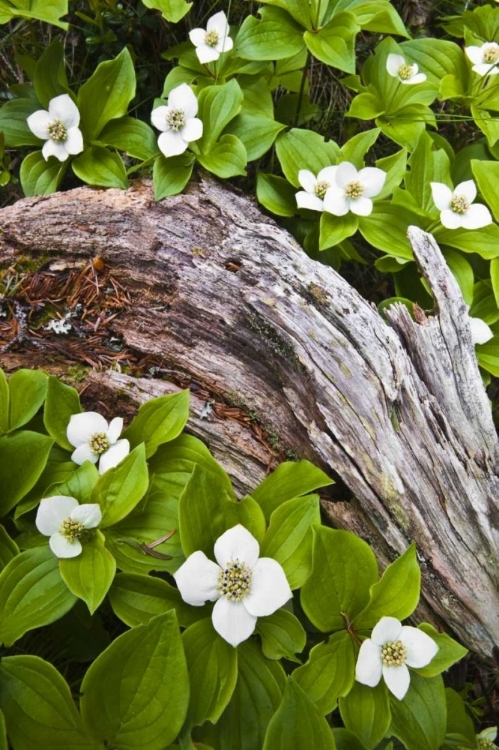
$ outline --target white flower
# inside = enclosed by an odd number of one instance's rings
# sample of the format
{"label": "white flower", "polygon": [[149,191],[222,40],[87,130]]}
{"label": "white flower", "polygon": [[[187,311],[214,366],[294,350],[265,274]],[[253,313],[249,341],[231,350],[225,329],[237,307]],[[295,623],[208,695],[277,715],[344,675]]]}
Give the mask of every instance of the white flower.
{"label": "white flower", "polygon": [[427,634],[416,628],[402,625],[400,621],[392,617],[382,617],[373,630],[370,638],[364,641],[361,646],[357,662],[355,679],[359,682],[370,687],[375,687],[383,677],[388,688],[399,700],[403,699],[410,685],[410,674],[407,667],[421,668],[429,664],[438,651],[438,646]]}
{"label": "white flower", "polygon": [[473,317],[469,317],[470,329],[471,329],[472,343],[475,345],[484,344],[495,336],[489,327],[481,318]]}
{"label": "white flower", "polygon": [[208,20],[206,29],[198,28],[194,29],[189,32],[189,38],[196,48],[196,54],[199,60],[203,64],[214,61],[219,58],[221,53],[229,51],[233,48],[233,40],[228,36],[230,31],[227,19],[224,12],[220,11],[213,16]]}
{"label": "white flower", "polygon": [[490,75],[494,75],[499,73],[499,44],[495,42],[487,42],[479,47],[475,46],[466,47],[464,51],[473,64],[472,69],[481,76]]}
{"label": "white flower", "polygon": [[299,191],[296,195],[297,204],[299,208],[305,208],[318,211],[324,211],[324,197],[327,191],[334,183],[334,177],[337,167],[332,166],[321,169],[316,178],[310,170],[300,170],[298,174],[298,181],[305,191]]}
{"label": "white flower", "polygon": [[396,54],[390,53],[387,58],[386,65],[386,69],[389,75],[397,78],[403,84],[415,84],[420,83],[426,80],[426,75],[422,73],[418,73],[418,64],[408,64],[403,56]]}
{"label": "white flower", "polygon": [[130,445],[127,439],[118,440],[123,428],[123,419],[116,417],[108,424],[104,417],[94,412],[85,412],[80,414],[72,415],[67,428],[67,440],[76,448],[71,457],[74,462],[80,465],[87,461],[94,463],[99,462],[99,473],[102,474],[109,469],[116,466],[130,451]]}
{"label": "white flower", "polygon": [[377,195],[382,189],[386,179],[386,173],[379,168],[367,167],[358,171],[352,163],[344,162],[337,166],[333,178],[333,183],[324,196],[324,210],[336,216],[343,216],[350,211],[360,216],[368,216],[372,212],[373,206],[371,198]]}
{"label": "white flower", "polygon": [[494,742],[496,738],[497,734],[497,727],[493,726],[485,729],[480,732],[476,737],[477,741],[477,748],[480,750],[496,750],[497,746]]}
{"label": "white flower", "polygon": [[187,149],[189,142],[201,139],[203,132],[203,123],[196,115],[198,111],[198,103],[195,95],[190,87],[185,83],[172,90],[169,95],[167,106],[159,106],[152,111],[151,120],[154,126],[162,132],[158,139],[158,145],[163,154],[168,157],[182,154]]}
{"label": "white flower", "polygon": [[216,602],[212,614],[213,626],[220,636],[235,647],[253,633],[258,617],[271,615],[293,596],[283,569],[278,562],[270,558],[259,558],[259,544],[247,529],[238,524],[219,537],[214,546],[214,555],[219,565],[213,562],[200,550],[190,555],[185,562],[174,575],[182,599],[193,606],[203,606],[208,600]]}
{"label": "white flower", "polygon": [[27,119],[28,127],[37,137],[46,141],[42,149],[42,155],[46,161],[50,156],[54,156],[61,162],[65,161],[69,155],[75,155],[83,151],[83,138],[79,127],[80,115],[78,109],[67,93],[54,98],[49,102],[48,111],[39,110],[30,115]]}
{"label": "white flower", "polygon": [[85,530],[96,528],[101,521],[102,517],[101,507],[97,504],[79,504],[75,498],[61,495],[56,495],[41,500],[35,522],[38,529],[43,535],[50,537],[49,542],[50,548],[58,558],[70,558],[78,556],[82,551],[82,545],[80,539],[85,535]]}
{"label": "white flower", "polygon": [[433,200],[436,206],[440,211],[440,221],[445,228],[452,229],[461,228],[470,229],[477,229],[482,228],[492,223],[492,217],[487,207],[481,204],[471,205],[477,194],[477,190],[473,180],[469,180],[459,184],[453,191],[446,184],[433,182],[431,184]]}

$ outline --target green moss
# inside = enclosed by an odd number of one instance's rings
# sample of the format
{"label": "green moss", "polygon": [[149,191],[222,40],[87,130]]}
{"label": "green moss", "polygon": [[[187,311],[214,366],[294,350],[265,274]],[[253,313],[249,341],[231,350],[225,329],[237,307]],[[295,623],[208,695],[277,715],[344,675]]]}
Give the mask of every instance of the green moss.
{"label": "green moss", "polygon": [[248,322],[253,331],[255,331],[272,351],[286,361],[296,370],[304,373],[305,369],[296,354],[292,346],[276,331],[274,327],[252,312],[248,317]]}

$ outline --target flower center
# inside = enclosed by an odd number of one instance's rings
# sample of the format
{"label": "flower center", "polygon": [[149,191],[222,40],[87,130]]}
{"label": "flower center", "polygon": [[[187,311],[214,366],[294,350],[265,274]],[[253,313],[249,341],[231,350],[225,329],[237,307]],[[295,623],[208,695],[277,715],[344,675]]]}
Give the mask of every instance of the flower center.
{"label": "flower center", "polygon": [[185,124],[185,112],[181,109],[170,109],[166,116],[166,121],[167,123],[173,131],[179,131]]}
{"label": "flower center", "polygon": [[105,453],[110,447],[110,443],[108,438],[105,433],[95,433],[89,440],[88,444],[92,452],[99,455]]}
{"label": "flower center", "polygon": [[404,64],[400,66],[397,72],[400,79],[405,80],[409,80],[413,75],[413,66],[406,63],[404,63]]}
{"label": "flower center", "polygon": [[463,214],[469,209],[470,205],[470,201],[463,195],[453,195],[450,202],[450,207],[452,211],[459,214]]}
{"label": "flower center", "polygon": [[79,522],[75,521],[69,517],[63,521],[60,528],[60,532],[68,541],[72,542],[76,540],[81,538],[85,530],[85,528],[83,524]]}
{"label": "flower center", "polygon": [[230,601],[241,601],[249,592],[251,583],[252,571],[244,564],[237,559],[229,562],[226,569],[221,571],[219,577],[219,581],[217,589],[222,596],[226,596]]}
{"label": "flower center", "polygon": [[64,142],[67,138],[67,130],[64,124],[59,120],[57,119],[48,124],[47,128],[50,138],[54,141],[59,142]]}
{"label": "flower center", "polygon": [[493,43],[485,49],[483,57],[485,63],[495,63],[499,61],[499,44]]}
{"label": "flower center", "polygon": [[352,200],[358,199],[363,196],[364,188],[361,182],[357,180],[355,180],[348,183],[345,188],[345,193],[346,197]]}
{"label": "flower center", "polygon": [[321,199],[323,199],[324,198],[326,193],[330,186],[330,185],[331,184],[326,181],[318,181],[315,186],[314,189],[315,194]]}
{"label": "flower center", "polygon": [[220,38],[219,35],[218,31],[217,31],[213,29],[211,30],[206,32],[205,37],[205,44],[211,47],[215,47],[218,43]]}
{"label": "flower center", "polygon": [[405,645],[400,641],[396,641],[394,642],[388,642],[383,645],[381,655],[383,664],[390,667],[397,666],[401,666],[404,664],[407,657],[407,650]]}
{"label": "flower center", "polygon": [[481,737],[483,738],[478,738],[478,745],[479,750],[495,750],[497,746],[492,741],[487,738]]}

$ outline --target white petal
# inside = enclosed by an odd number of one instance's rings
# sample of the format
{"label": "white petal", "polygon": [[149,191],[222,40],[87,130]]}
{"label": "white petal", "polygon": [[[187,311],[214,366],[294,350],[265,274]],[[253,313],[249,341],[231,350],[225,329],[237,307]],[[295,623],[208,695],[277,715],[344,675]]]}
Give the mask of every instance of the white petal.
{"label": "white petal", "polygon": [[410,684],[410,674],[408,669],[405,665],[391,667],[383,666],[383,677],[388,688],[397,699],[402,700],[408,691]]}
{"label": "white petal", "polygon": [[130,442],[126,439],[120,439],[105,452],[105,453],[100,456],[99,467],[99,474],[101,475],[111,468],[113,468],[119,464],[130,452]]}
{"label": "white petal", "polygon": [[344,193],[344,189],[333,187],[328,189],[324,198],[324,210],[336,216],[342,216],[348,213],[350,209],[350,203]]}
{"label": "white petal", "polygon": [[357,170],[353,164],[349,162],[344,162],[338,165],[335,175],[335,181],[338,186],[344,189],[348,183],[354,180],[358,180],[358,174]]}
{"label": "white petal", "polygon": [[387,175],[385,171],[375,167],[367,167],[360,170],[358,174],[358,180],[363,184],[364,191],[363,195],[368,198],[372,198],[380,193],[385,183]]}
{"label": "white petal", "polygon": [[187,120],[185,124],[181,130],[181,134],[184,141],[190,142],[195,141],[201,138],[203,134],[203,122],[198,118],[192,118]]}
{"label": "white petal", "polygon": [[107,433],[108,428],[108,424],[104,417],[95,412],[84,412],[84,413],[72,415],[69,422],[66,435],[68,440],[73,446],[77,447],[82,444],[88,442],[96,433]]}
{"label": "white petal", "polygon": [[94,464],[99,460],[99,455],[92,451],[89,444],[86,443],[77,447],[71,456],[72,460],[79,465],[82,465],[85,461],[89,461]]}
{"label": "white petal", "polygon": [[462,224],[463,215],[457,213],[449,209],[442,211],[440,215],[440,221],[443,226],[449,229],[453,229],[460,228]]}
{"label": "white petal", "polygon": [[479,229],[489,225],[493,222],[490,212],[486,206],[481,204],[473,204],[462,216],[461,226],[466,229]]}
{"label": "white petal", "polygon": [[448,209],[449,209],[452,196],[452,190],[446,185],[442,183],[430,182],[431,187],[433,200],[437,208],[442,211]]}
{"label": "white petal", "polygon": [[204,44],[196,47],[196,54],[200,62],[204,64],[215,61],[219,59],[221,53],[217,51],[214,47]]}
{"label": "white petal", "polygon": [[166,118],[171,108],[163,105],[159,106],[152,110],[151,117],[151,122],[158,130],[163,131],[169,129]]}
{"label": "white petal", "polygon": [[301,191],[296,194],[296,200],[298,208],[304,208],[317,211],[324,211],[324,205],[323,200],[316,195],[308,192]]}
{"label": "white petal", "polygon": [[65,161],[68,158],[69,154],[65,146],[64,142],[57,142],[51,139],[47,140],[42,148],[42,154],[46,162],[50,156],[54,156],[61,162]]}
{"label": "white petal", "polygon": [[389,74],[394,77],[398,77],[398,71],[400,67],[406,64],[403,56],[394,53],[390,53],[387,58],[386,63],[386,69]]}
{"label": "white petal", "polygon": [[188,146],[188,144],[182,137],[181,132],[170,131],[161,133],[158,139],[158,146],[164,156],[169,157],[184,153]]}
{"label": "white petal", "polygon": [[215,30],[220,34],[225,34],[228,29],[228,23],[227,18],[224,11],[220,11],[212,16],[207,23],[207,31]]}
{"label": "white petal", "polygon": [[59,558],[72,558],[78,556],[82,551],[82,547],[81,542],[77,539],[70,541],[60,533],[54,533],[49,540],[49,545],[53,553]]}
{"label": "white petal", "polygon": [[188,84],[184,83],[171,90],[168,99],[168,105],[170,108],[183,110],[186,119],[194,118],[196,116],[198,109],[198,105],[196,97],[194,93]]}
{"label": "white petal", "polygon": [[355,200],[350,199],[350,211],[355,214],[361,216],[367,216],[371,214],[373,209],[373,203],[371,199],[366,197],[362,197]]}
{"label": "white petal", "polygon": [[257,618],[249,613],[242,602],[229,601],[225,595],[215,603],[212,614],[212,620],[214,628],[222,638],[235,647],[240,643],[249,638],[254,631],[257,622]]}
{"label": "white petal", "polygon": [[189,38],[192,43],[197,47],[205,44],[206,30],[201,28],[194,28],[189,33]]}
{"label": "white petal", "polygon": [[310,170],[305,170],[303,169],[298,171],[298,180],[300,184],[306,192],[310,193],[314,193],[316,183],[318,179]]}
{"label": "white petal", "polygon": [[112,419],[109,425],[107,432],[107,437],[111,445],[115,443],[118,439],[122,431],[123,427],[123,418],[117,417]]}
{"label": "white petal", "polygon": [[253,567],[250,590],[247,596],[242,600],[245,607],[250,614],[256,617],[269,616],[286,603],[293,595],[282,566],[275,560],[270,558],[260,558]]}
{"label": "white petal", "polygon": [[68,153],[72,155],[75,155],[83,151],[83,137],[81,132],[78,127],[74,127],[67,130],[67,137],[65,141],[64,140],[64,145]]}
{"label": "white petal", "polygon": [[80,116],[78,108],[69,95],[64,94],[54,98],[50,101],[48,109],[49,113],[53,119],[57,119],[61,121],[67,129],[79,126]]}
{"label": "white petal", "polygon": [[372,631],[371,638],[373,642],[378,646],[382,646],[388,642],[396,641],[399,639],[402,628],[401,622],[393,617],[385,617],[387,616],[381,618]]}
{"label": "white petal", "polygon": [[470,318],[470,326],[471,330],[472,342],[475,345],[479,345],[487,343],[494,335],[489,327],[482,319],[478,318]]}
{"label": "white petal", "polygon": [[215,601],[219,599],[220,595],[217,589],[221,571],[219,566],[212,561],[201,551],[197,551],[191,554],[173,576],[183,600],[187,603],[193,606],[203,606],[206,601]]}
{"label": "white petal", "polygon": [[59,531],[62,523],[78,505],[78,501],[72,497],[55,495],[51,497],[42,499],[38,508],[35,523],[38,530],[43,535],[50,536]]}
{"label": "white petal", "polygon": [[31,131],[39,138],[45,140],[49,139],[50,137],[47,127],[53,118],[49,114],[49,113],[43,110],[39,110],[27,117],[27,124]]}
{"label": "white petal", "polygon": [[370,687],[375,687],[380,681],[382,674],[382,667],[381,648],[373,643],[371,639],[367,639],[362,643],[357,661],[356,668],[355,679],[359,682]]}
{"label": "white petal", "polygon": [[403,626],[399,640],[406,646],[407,654],[405,661],[408,666],[416,668],[420,668],[429,664],[439,650],[438,646],[434,640],[420,629],[408,626]]}
{"label": "white petal", "polygon": [[100,523],[102,519],[102,512],[99,504],[81,504],[72,511],[70,516],[72,520],[83,524],[84,528],[89,529],[96,528]]}
{"label": "white petal", "polygon": [[318,174],[317,177],[317,181],[323,181],[327,182],[331,185],[334,185],[335,181],[335,177],[337,169],[337,166],[331,166],[323,168]]}
{"label": "white petal", "polygon": [[471,46],[464,49],[465,53],[470,60],[473,64],[477,65],[483,62],[483,55],[482,48],[477,46]]}
{"label": "white petal", "polygon": [[403,80],[400,82],[403,84],[417,84],[423,82],[427,79],[426,75],[422,73],[418,73],[414,75],[409,79]]}
{"label": "white petal", "polygon": [[245,564],[252,569],[259,557],[259,543],[246,528],[238,524],[222,534],[217,540],[214,547],[214,554],[217,561],[221,568],[226,569],[229,562],[237,559]]}
{"label": "white petal", "polygon": [[475,200],[477,193],[475,182],[473,180],[469,180],[460,183],[456,187],[454,191],[453,195],[458,196],[463,196],[471,203]]}
{"label": "white petal", "polygon": [[481,76],[490,75],[494,75],[499,73],[499,69],[497,65],[492,65],[488,63],[482,63],[484,64],[474,65],[472,70]]}
{"label": "white petal", "polygon": [[215,45],[215,49],[220,53],[225,53],[233,49],[233,39],[229,36],[224,36],[226,37],[221,37],[220,41]]}

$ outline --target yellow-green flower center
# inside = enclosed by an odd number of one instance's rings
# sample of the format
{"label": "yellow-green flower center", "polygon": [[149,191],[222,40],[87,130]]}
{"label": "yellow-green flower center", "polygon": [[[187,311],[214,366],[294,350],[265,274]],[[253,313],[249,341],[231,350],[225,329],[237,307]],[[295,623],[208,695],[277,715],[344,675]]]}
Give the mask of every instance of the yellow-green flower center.
{"label": "yellow-green flower center", "polygon": [[218,43],[220,38],[219,35],[218,31],[217,31],[213,29],[211,30],[206,32],[205,37],[205,44],[211,47],[215,47]]}
{"label": "yellow-green flower center", "polygon": [[413,66],[406,63],[405,63],[399,67],[398,71],[398,75],[401,80],[409,80],[413,75]]}
{"label": "yellow-green flower center", "polygon": [[185,124],[185,112],[181,109],[170,109],[166,116],[166,120],[171,130],[176,131],[180,130]]}
{"label": "yellow-green flower center", "polygon": [[348,199],[355,200],[361,198],[364,192],[364,188],[361,182],[357,180],[355,180],[348,183],[345,188],[345,194]]}
{"label": "yellow-green flower center", "polygon": [[315,186],[314,191],[317,196],[321,199],[323,199],[324,198],[326,193],[330,186],[330,185],[331,184],[326,181],[318,181]]}
{"label": "yellow-green flower center", "polygon": [[90,439],[88,444],[92,452],[99,455],[105,453],[110,447],[110,443],[108,438],[105,433],[95,433]]}
{"label": "yellow-green flower center", "polygon": [[381,654],[383,665],[391,667],[404,665],[407,657],[407,650],[405,645],[400,641],[396,641],[394,642],[388,642],[383,645]]}
{"label": "yellow-green flower center", "polygon": [[453,195],[450,202],[450,206],[451,210],[458,214],[464,214],[469,209],[470,205],[470,201],[463,195]]}
{"label": "yellow-green flower center", "polygon": [[490,739],[483,737],[479,737],[478,740],[478,746],[479,750],[496,750],[497,746]]}
{"label": "yellow-green flower center", "polygon": [[241,601],[249,592],[251,583],[252,571],[243,563],[236,559],[228,563],[226,570],[221,570],[217,589],[222,596],[226,596],[230,601]]}
{"label": "yellow-green flower center", "polygon": [[48,124],[47,128],[50,138],[54,141],[59,142],[64,142],[67,138],[67,130],[64,124],[59,120],[57,119]]}
{"label": "yellow-green flower center", "polygon": [[62,523],[60,528],[60,532],[68,541],[72,542],[78,539],[80,539],[84,532],[85,528],[82,523],[75,521],[70,518],[66,518]]}
{"label": "yellow-green flower center", "polygon": [[493,64],[499,61],[499,45],[494,43],[485,49],[483,57],[485,63],[489,63]]}

